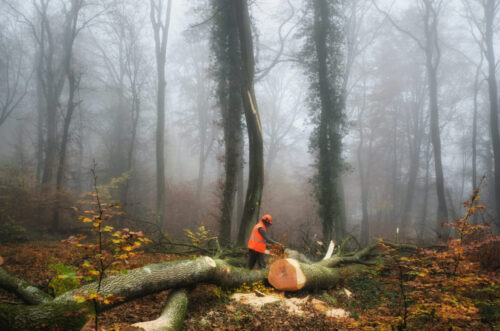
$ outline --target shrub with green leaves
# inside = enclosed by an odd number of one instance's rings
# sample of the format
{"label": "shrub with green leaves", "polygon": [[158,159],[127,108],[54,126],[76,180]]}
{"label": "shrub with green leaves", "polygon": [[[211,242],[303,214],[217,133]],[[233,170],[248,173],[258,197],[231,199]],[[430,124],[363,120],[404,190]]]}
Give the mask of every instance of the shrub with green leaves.
{"label": "shrub with green leaves", "polygon": [[56,276],[51,279],[49,283],[49,287],[55,296],[58,296],[68,291],[80,287],[80,279],[81,277],[77,275],[77,268],[73,266],[58,262],[59,263],[48,265],[49,269],[56,271]]}

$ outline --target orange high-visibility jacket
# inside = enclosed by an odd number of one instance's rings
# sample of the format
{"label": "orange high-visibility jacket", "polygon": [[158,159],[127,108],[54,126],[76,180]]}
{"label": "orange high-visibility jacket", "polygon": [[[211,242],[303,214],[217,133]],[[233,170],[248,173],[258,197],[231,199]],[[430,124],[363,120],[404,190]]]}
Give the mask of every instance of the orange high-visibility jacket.
{"label": "orange high-visibility jacket", "polygon": [[259,232],[259,228],[263,228],[267,233],[267,229],[266,227],[262,221],[261,221],[255,225],[252,231],[251,236],[248,243],[248,248],[261,253],[264,253],[266,248],[266,241]]}

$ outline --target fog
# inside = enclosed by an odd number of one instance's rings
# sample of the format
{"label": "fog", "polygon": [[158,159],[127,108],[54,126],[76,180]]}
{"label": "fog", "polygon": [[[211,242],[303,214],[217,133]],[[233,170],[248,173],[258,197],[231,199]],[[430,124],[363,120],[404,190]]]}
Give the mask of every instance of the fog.
{"label": "fog", "polygon": [[[341,237],[325,234],[317,196],[317,152],[310,140],[318,125],[312,95],[311,70],[303,53],[308,51],[307,22],[312,22],[309,1],[257,0],[249,1],[255,66],[255,94],[262,127],[264,180],[260,213],[273,215],[272,237],[297,247],[349,236],[362,245],[380,238],[417,243],[443,240],[439,224],[463,217],[463,204],[478,187],[482,209],[472,220],[499,228],[500,154],[494,152],[498,143],[498,107],[492,98],[498,72],[499,26],[498,3],[494,2],[493,28],[489,33],[483,1],[467,0],[372,1],[368,0],[332,1],[337,11],[333,22],[342,33],[338,71],[328,73],[336,79],[344,101],[337,134],[341,135],[338,196],[345,224]],[[182,241],[184,230],[205,226],[217,236],[221,232],[227,170],[224,112],[220,99],[220,74],[214,49],[214,8],[225,1],[173,1],[169,18],[166,10],[168,1],[108,0],[95,2],[84,0],[1,0],[0,13],[0,222],[24,226],[29,236],[41,237],[62,236],[82,230],[74,206],[81,209],[81,194],[94,190],[91,169],[95,166],[98,185],[108,201],[119,204],[124,213],[115,220],[118,225],[158,232],[160,228],[170,239]],[[160,37],[166,33],[164,126],[164,193],[158,190],[158,138],[159,66],[151,4],[159,4]],[[233,191],[234,205],[231,209],[231,242],[236,243],[247,192],[250,148],[244,112],[237,115],[242,124],[241,173]],[[436,166],[436,133],[437,129],[442,176]],[[437,122],[433,122],[433,111],[438,112]],[[488,48],[488,33],[493,44]]]}

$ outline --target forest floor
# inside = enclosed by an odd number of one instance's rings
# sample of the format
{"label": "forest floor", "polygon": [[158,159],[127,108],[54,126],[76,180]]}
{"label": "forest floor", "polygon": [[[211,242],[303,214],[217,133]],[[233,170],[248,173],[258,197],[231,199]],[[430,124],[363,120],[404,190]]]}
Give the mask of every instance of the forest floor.
{"label": "forest floor", "polygon": [[[188,310],[184,325],[185,330],[295,330],[332,330],[338,328],[338,323],[324,314],[325,306],[318,309],[316,295],[309,293],[290,294],[280,293],[268,293],[279,300],[261,305],[252,305],[231,299],[235,292],[253,292],[250,288],[246,287],[229,292],[212,285],[199,285],[190,293]],[[60,263],[76,266],[83,264],[84,257],[80,250],[56,241],[37,241],[4,245],[0,246],[0,256],[4,258],[3,267],[14,276],[27,281],[47,292],[51,293],[50,282],[56,276],[56,272],[48,266]],[[126,330],[131,324],[156,319],[164,308],[168,290],[124,303],[102,314],[100,318],[103,329],[108,330]],[[130,269],[148,264],[178,259],[175,255],[152,253],[145,253],[133,258],[130,262]],[[23,303],[13,295],[0,289],[0,303],[18,304]],[[291,309],[286,300],[293,297],[298,298]],[[271,289],[262,284],[259,288],[267,293]]]}
{"label": "forest floor", "polygon": [[[385,277],[371,269],[365,274],[351,277],[347,276],[338,287],[324,291],[287,293],[277,292],[266,283],[246,284],[237,289],[223,289],[214,285],[200,284],[190,292],[187,314],[183,326],[184,330],[385,330],[399,329],[418,330],[500,330],[500,275],[498,268],[488,274],[488,283],[470,283],[472,278],[466,275],[464,285],[460,285],[459,290],[464,293],[472,291],[480,309],[479,313],[467,296],[443,298],[448,292],[439,293],[426,287],[422,299],[427,304],[432,304],[436,312],[444,308],[442,316],[432,312],[436,317],[432,320],[425,316],[432,316],[415,308],[408,313],[423,314],[424,318],[414,318],[411,325],[403,326],[402,302],[398,297],[398,281],[391,280],[392,272]],[[76,274],[77,267],[82,266],[93,253],[81,248],[58,241],[34,241],[0,245],[0,264],[15,277],[26,280],[44,291],[52,294],[58,288],[53,284],[58,284],[60,294],[67,290],[67,282],[76,281],[72,289],[83,285],[78,278],[57,277],[61,275]],[[103,330],[136,330],[131,324],[157,319],[164,308],[168,291],[164,291],[121,304],[101,315],[99,319]],[[128,259],[127,269],[131,269],[149,264],[185,258],[177,255],[146,252]],[[0,303],[23,304],[16,296],[0,289]],[[442,282],[431,279],[428,284],[437,290]],[[432,293],[440,295],[429,297]]]}

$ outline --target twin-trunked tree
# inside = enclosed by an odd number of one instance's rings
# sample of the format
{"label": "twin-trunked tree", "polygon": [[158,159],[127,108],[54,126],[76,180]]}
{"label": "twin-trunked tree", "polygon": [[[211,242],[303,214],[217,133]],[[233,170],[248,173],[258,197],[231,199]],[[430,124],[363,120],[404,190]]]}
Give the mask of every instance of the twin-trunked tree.
{"label": "twin-trunked tree", "polygon": [[224,133],[225,151],[225,179],[222,203],[222,213],[220,221],[220,239],[226,243],[230,242],[231,226],[231,217],[234,206],[234,200],[236,189],[238,172],[242,164],[243,138],[241,116],[243,107],[248,132],[249,146],[249,175],[247,191],[243,213],[239,226],[237,243],[244,246],[249,236],[251,228],[258,218],[262,193],[264,173],[263,162],[263,150],[262,129],[254,89],[254,70],[255,62],[254,57],[250,18],[247,1],[212,0],[212,6],[214,21],[212,31],[212,49],[214,56],[214,69],[217,81],[217,100],[221,110]]}

